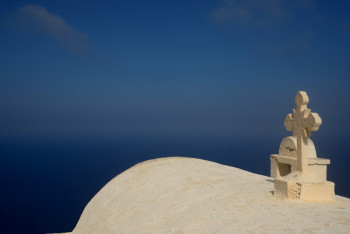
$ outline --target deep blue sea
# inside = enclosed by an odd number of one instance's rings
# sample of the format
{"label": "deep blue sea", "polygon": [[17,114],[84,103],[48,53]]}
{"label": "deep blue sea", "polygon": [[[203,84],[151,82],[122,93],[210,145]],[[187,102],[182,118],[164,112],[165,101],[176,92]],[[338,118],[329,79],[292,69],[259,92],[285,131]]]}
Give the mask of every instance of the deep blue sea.
{"label": "deep blue sea", "polygon": [[[277,138],[256,139],[243,137],[238,139],[218,138],[187,139],[181,138],[175,139],[154,139],[150,138],[126,139],[36,139],[30,138],[4,139],[0,140],[0,233],[33,233],[66,232],[73,230],[85,206],[98,191],[110,180],[123,171],[140,162],[150,159],[169,156],[180,156],[200,158],[236,167],[256,173],[265,175],[269,175],[270,166],[269,155],[277,152],[281,139]],[[331,159],[331,164],[328,168],[328,180],[335,182],[336,186],[336,194],[350,197],[350,175],[348,149],[349,144],[345,141],[335,140],[331,142],[324,142],[320,140],[316,145],[318,156]],[[332,152],[331,156],[320,155],[320,152]]]}

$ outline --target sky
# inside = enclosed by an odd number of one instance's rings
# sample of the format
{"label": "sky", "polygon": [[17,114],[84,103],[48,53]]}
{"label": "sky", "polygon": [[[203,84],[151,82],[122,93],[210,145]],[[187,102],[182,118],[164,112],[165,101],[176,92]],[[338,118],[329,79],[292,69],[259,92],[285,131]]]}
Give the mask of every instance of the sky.
{"label": "sky", "polygon": [[350,1],[282,0],[215,0],[178,0],[144,1],[136,0],[96,1],[90,0],[20,1],[0,1],[0,108],[0,138],[36,138],[171,137],[247,137],[252,136],[265,137],[289,135],[282,124],[286,114],[291,113],[294,106],[294,98],[298,90],[306,91],[310,99],[309,108],[320,115],[323,121],[319,134],[329,137],[336,136],[348,137],[350,112],[350,5]]}

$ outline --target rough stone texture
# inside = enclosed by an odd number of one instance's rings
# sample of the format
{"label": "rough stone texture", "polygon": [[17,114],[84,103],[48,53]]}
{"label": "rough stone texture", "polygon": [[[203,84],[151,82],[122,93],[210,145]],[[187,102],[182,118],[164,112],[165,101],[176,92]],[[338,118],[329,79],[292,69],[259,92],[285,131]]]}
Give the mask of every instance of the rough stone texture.
{"label": "rough stone texture", "polygon": [[314,178],[310,178],[311,174],[309,174],[306,176],[299,172],[294,172],[286,176],[275,179],[274,186],[274,193],[275,197],[285,199],[298,199],[306,201],[332,201],[334,198],[334,188],[335,186],[333,182],[325,181],[320,181],[316,174]]}
{"label": "rough stone texture", "polygon": [[277,233],[350,233],[350,199],[336,196],[334,201],[313,203],[296,200],[290,201],[278,199],[273,196],[274,181],[269,177],[259,175],[235,168],[203,160],[188,158],[173,157],[147,161],[137,165],[117,176],[101,189],[86,207],[73,233],[238,233],[242,232]]}
{"label": "rough stone texture", "polygon": [[[297,141],[296,137],[290,136],[283,138],[279,148],[279,155],[287,156],[288,157],[297,158],[297,153],[296,155],[297,147]],[[316,150],[313,142],[310,138],[306,138],[306,142],[304,152],[307,158],[317,158]]]}

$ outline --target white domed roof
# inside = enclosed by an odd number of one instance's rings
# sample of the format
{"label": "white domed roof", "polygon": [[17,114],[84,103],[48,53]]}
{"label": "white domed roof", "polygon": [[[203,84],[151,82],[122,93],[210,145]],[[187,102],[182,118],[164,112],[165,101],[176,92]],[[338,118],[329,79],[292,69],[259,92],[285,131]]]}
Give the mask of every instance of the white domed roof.
{"label": "white domed roof", "polygon": [[203,160],[191,158],[172,157],[147,161],[136,165],[116,177],[100,190],[86,207],[73,233],[219,233],[256,232],[296,232],[320,231],[329,233],[340,232],[345,232],[350,229],[350,200],[337,196],[335,202],[323,203],[309,203],[279,200],[273,197],[273,180],[268,177],[255,174],[235,168]]}

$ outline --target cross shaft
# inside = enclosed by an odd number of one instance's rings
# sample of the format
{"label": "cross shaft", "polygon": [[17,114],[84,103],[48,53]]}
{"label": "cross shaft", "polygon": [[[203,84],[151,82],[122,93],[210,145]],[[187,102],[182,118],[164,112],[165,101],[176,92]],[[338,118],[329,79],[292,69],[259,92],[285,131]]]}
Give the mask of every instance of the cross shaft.
{"label": "cross shaft", "polygon": [[284,121],[284,124],[288,132],[289,131],[293,131],[293,136],[297,137],[297,171],[303,172],[307,172],[308,168],[308,157],[305,153],[305,144],[307,144],[307,138],[311,136],[311,131],[317,131],[322,122],[320,116],[316,113],[311,113],[311,110],[306,107],[309,101],[307,94],[303,91],[299,91],[295,98],[296,109],[293,109],[293,114],[288,114]]}

